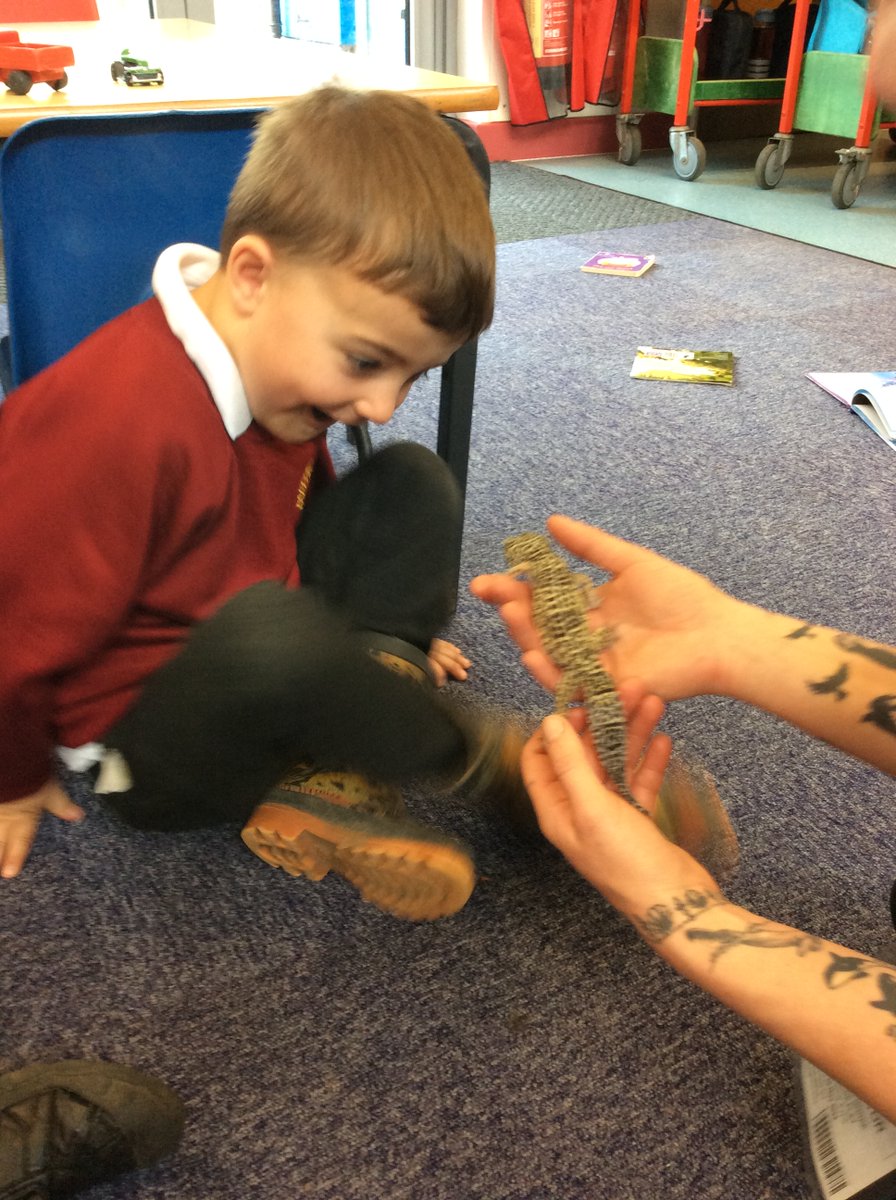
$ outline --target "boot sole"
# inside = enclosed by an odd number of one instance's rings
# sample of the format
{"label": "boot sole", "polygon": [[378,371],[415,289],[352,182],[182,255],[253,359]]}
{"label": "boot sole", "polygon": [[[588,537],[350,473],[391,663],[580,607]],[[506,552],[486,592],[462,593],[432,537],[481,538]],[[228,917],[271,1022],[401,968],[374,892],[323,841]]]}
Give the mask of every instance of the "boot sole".
{"label": "boot sole", "polygon": [[294,876],[320,881],[332,870],[354,886],[364,900],[397,917],[414,921],[432,920],[455,914],[467,903],[475,885],[475,871],[468,851],[458,842],[425,825],[407,819],[395,820],[344,808],[307,794],[277,791],[254,812],[240,836],[249,849],[267,863]]}
{"label": "boot sole", "polygon": [[43,1093],[55,1090],[68,1091],[103,1110],[127,1137],[133,1153],[135,1168],[149,1166],[172,1153],[180,1142],[185,1124],[185,1107],[177,1094],[159,1080],[129,1066],[101,1061],[83,1060],[66,1060],[59,1062],[33,1064],[0,1076],[0,1111],[4,1111]]}

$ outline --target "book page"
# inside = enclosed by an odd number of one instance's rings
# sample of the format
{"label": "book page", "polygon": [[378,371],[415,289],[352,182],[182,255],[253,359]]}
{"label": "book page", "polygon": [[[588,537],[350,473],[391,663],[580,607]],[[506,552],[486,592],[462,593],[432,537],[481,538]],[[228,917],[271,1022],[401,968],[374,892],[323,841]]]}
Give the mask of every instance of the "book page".
{"label": "book page", "polygon": [[849,1200],[867,1195],[888,1199],[896,1195],[896,1127],[842,1086],[805,1060],[800,1060],[798,1080],[804,1105],[804,1129],[808,1144],[808,1152],[818,1194],[825,1200]]}
{"label": "book page", "polygon": [[854,407],[866,399],[875,410],[883,426],[884,436],[891,440],[896,439],[896,372],[891,371],[869,373],[866,381],[856,391],[853,402]]}

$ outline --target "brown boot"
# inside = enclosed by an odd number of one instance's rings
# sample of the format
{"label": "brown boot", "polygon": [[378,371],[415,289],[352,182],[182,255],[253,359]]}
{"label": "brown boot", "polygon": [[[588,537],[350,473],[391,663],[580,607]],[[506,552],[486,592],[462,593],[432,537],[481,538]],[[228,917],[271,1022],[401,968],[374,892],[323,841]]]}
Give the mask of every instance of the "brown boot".
{"label": "brown boot", "polygon": [[[526,836],[541,835],[533,807],[523,784],[520,769],[520,753],[528,735],[511,719],[504,719],[498,713],[484,712],[474,714],[456,708],[453,712],[467,744],[467,764],[456,779],[437,781],[436,786],[443,792],[462,792],[468,799],[490,806],[498,818],[509,823]],[[389,669],[412,678],[423,686],[434,686],[427,656],[417,648],[399,639],[376,633],[367,633],[368,652]]]}
{"label": "brown boot", "polygon": [[519,833],[527,837],[541,836],[535,812],[522,780],[520,758],[527,736],[524,730],[511,719],[502,720],[497,713],[481,713],[472,718],[465,715],[461,720],[468,745],[468,765],[459,778],[447,782],[445,790],[461,794],[478,805],[488,808],[497,819],[510,825]]}
{"label": "brown boot", "polygon": [[320,881],[331,869],[357,887],[363,899],[394,916],[410,920],[431,920],[454,914],[465,905],[475,886],[475,871],[468,848],[442,831],[407,817],[401,796],[392,788],[374,784],[355,773],[296,768],[255,810],[241,835],[247,846],[263,860],[292,874]]}
{"label": "brown boot", "polygon": [[699,764],[673,756],[661,787],[655,818],[656,824],[669,840],[680,846],[700,861],[720,882],[733,873],[739,862],[739,846],[737,837],[714,781],[708,771]]}

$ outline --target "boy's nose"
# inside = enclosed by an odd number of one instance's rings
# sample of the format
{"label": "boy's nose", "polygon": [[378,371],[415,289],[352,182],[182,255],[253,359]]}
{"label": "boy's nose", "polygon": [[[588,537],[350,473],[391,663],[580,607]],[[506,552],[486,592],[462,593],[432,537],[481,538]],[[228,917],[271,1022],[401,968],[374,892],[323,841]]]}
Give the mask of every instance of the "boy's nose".
{"label": "boy's nose", "polygon": [[371,422],[375,424],[384,424],[392,417],[402,398],[399,390],[393,385],[370,387],[365,390],[364,396],[354,401],[353,407],[359,419]]}

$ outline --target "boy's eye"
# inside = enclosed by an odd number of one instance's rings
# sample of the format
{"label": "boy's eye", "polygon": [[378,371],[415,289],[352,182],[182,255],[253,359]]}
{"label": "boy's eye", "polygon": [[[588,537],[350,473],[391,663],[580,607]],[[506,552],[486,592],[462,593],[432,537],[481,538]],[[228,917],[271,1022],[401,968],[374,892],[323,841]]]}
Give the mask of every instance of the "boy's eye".
{"label": "boy's eye", "polygon": [[363,357],[349,354],[347,358],[352,369],[360,373],[368,373],[379,368],[381,364],[378,361],[367,359]]}

